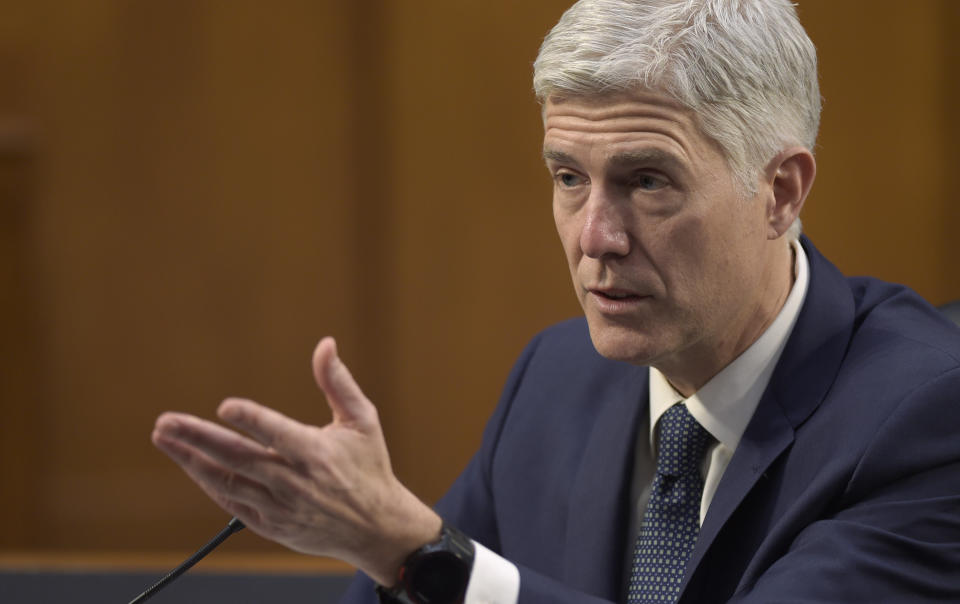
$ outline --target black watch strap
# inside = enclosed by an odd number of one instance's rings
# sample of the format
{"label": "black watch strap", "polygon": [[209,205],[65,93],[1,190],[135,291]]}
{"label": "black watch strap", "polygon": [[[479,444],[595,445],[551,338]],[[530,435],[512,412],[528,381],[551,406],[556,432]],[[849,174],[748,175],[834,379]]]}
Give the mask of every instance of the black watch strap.
{"label": "black watch strap", "polygon": [[390,588],[377,586],[376,592],[382,604],[459,604],[463,601],[473,565],[475,550],[473,543],[465,534],[453,527],[444,524],[439,539],[422,547],[408,556],[400,570],[396,584]]}

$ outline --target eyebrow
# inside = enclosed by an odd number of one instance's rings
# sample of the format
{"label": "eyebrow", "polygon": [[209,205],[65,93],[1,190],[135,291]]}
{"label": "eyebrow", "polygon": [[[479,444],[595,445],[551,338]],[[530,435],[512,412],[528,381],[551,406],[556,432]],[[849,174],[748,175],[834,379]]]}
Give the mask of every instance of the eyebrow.
{"label": "eyebrow", "polygon": [[543,159],[546,161],[552,160],[561,163],[574,163],[572,156],[567,153],[560,151],[549,149],[544,149],[542,153]]}
{"label": "eyebrow", "polygon": [[[646,163],[666,165],[679,169],[684,169],[682,161],[673,154],[659,149],[644,149],[635,151],[627,151],[613,155],[608,159],[608,163],[620,167]],[[561,163],[578,163],[571,154],[558,150],[545,148],[542,154],[545,161],[553,161]]]}

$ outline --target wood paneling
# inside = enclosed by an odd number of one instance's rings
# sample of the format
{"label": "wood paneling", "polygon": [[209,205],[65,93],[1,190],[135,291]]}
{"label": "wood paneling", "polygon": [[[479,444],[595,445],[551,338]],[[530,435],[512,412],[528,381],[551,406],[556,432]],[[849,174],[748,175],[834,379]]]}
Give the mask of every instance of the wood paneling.
{"label": "wood paneling", "polygon": [[[530,92],[531,65],[540,41],[568,1],[518,3],[501,0],[330,2],[291,0],[276,3],[100,0],[86,3],[4,2],[0,33],[0,121],[26,125],[27,138],[4,148],[3,173],[3,365],[0,514],[14,527],[0,533],[0,547],[9,551],[190,550],[221,527],[224,517],[148,440],[154,416],[170,407],[210,416],[221,397],[235,394],[258,399],[304,421],[323,422],[329,416],[311,381],[308,362],[313,343],[327,332],[338,337],[343,356],[380,409],[397,472],[427,502],[439,496],[473,451],[511,363],[531,334],[578,311],[551,219],[549,182],[541,165],[539,109]],[[960,214],[951,182],[956,151],[960,14],[949,0],[910,3],[801,1],[800,13],[820,52],[825,109],[818,151],[819,175],[804,216],[807,233],[845,270],[907,282],[936,304],[960,296],[960,269],[953,236]],[[233,552],[276,551],[253,534],[240,534],[225,546]]]}
{"label": "wood paneling", "polygon": [[910,285],[936,304],[960,297],[960,268],[952,231],[956,224],[956,193],[952,185],[954,166],[948,159],[959,133],[954,115],[958,72],[956,61],[949,62],[958,47],[956,37],[943,27],[949,13],[956,15],[956,3],[927,1],[911,3],[835,2],[808,0],[800,3],[800,13],[820,53],[821,84],[824,106],[818,149],[818,177],[804,214],[806,231],[846,274],[869,274]]}
{"label": "wood paneling", "polygon": [[26,545],[35,543],[31,528],[40,520],[32,506],[44,466],[39,454],[34,432],[39,421],[38,406],[43,399],[44,390],[40,378],[41,351],[36,337],[44,328],[35,308],[38,292],[32,235],[34,228],[35,159],[30,134],[23,123],[10,121],[0,124],[0,318],[3,336],[0,340],[0,399],[3,403],[0,413],[0,478],[3,484],[5,517],[14,519],[5,538],[11,542]]}
{"label": "wood paneling", "polygon": [[[36,403],[37,418],[23,462],[39,468],[37,491],[29,495],[35,544],[55,548],[189,547],[220,524],[222,516],[148,441],[154,417],[163,409],[178,408],[209,416],[224,395],[242,394],[269,402],[308,421],[323,422],[328,415],[309,375],[309,355],[318,336],[330,332],[342,337],[346,355],[357,343],[356,266],[342,260],[355,256],[356,217],[350,123],[343,120],[351,103],[347,17],[331,5],[291,1],[265,12],[258,3],[99,3],[21,7],[33,32],[18,48],[36,68],[28,85],[33,102],[25,117],[36,129],[38,191],[31,210],[36,226],[30,233],[39,284],[35,309],[43,323],[42,342],[41,378],[46,398]],[[241,536],[237,542],[262,547],[254,536]],[[3,406],[22,404],[12,397]]]}
{"label": "wood paneling", "polygon": [[[151,551],[138,552],[84,551],[53,552],[49,551],[19,552],[0,551],[0,568],[4,571],[27,571],[109,572],[114,573],[137,571],[167,571],[179,565],[188,555],[183,552]],[[267,572],[271,574],[300,573],[323,574],[347,574],[354,568],[338,560],[300,555],[290,552],[255,553],[239,551],[227,551],[225,544],[217,552],[202,560],[201,572],[220,571],[245,572]]]}
{"label": "wood paneling", "polygon": [[389,168],[396,252],[390,256],[397,285],[391,364],[397,368],[393,391],[397,405],[384,407],[383,416],[391,443],[397,473],[429,501],[439,496],[479,444],[480,430],[492,410],[511,364],[529,338],[546,325],[579,313],[552,221],[550,183],[540,158],[541,132],[539,108],[531,94],[531,66],[542,38],[562,12],[565,2],[541,3],[536,10],[523,3],[436,0],[417,4],[416,10],[403,3],[392,3],[389,77],[391,161]]}

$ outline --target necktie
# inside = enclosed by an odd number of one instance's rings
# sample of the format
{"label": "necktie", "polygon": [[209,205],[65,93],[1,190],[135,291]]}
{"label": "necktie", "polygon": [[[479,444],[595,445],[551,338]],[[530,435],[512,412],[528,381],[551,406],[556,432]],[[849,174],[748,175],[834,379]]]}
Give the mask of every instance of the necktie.
{"label": "necktie", "polygon": [[657,470],[652,485],[651,495],[643,518],[639,535],[635,546],[627,598],[627,604],[676,602],[685,570],[699,533],[699,512],[703,488],[700,468],[711,437],[707,431],[695,420],[681,402],[668,409],[659,420],[659,450],[657,458]]}

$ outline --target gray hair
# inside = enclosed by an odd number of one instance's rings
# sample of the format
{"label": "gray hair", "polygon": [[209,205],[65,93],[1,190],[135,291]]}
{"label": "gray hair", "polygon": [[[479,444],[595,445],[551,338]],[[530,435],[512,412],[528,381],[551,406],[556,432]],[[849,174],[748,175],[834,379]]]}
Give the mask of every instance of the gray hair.
{"label": "gray hair", "polygon": [[[797,18],[794,5],[787,0],[581,0],[569,9],[546,37],[534,65],[534,89],[541,104],[551,97],[592,96],[642,89],[661,91],[693,111],[704,134],[718,143],[743,193],[754,193],[759,172],[778,153],[789,145],[801,144],[813,153],[821,109],[815,48]],[[800,225],[798,219],[787,234],[793,238],[799,237]]]}

